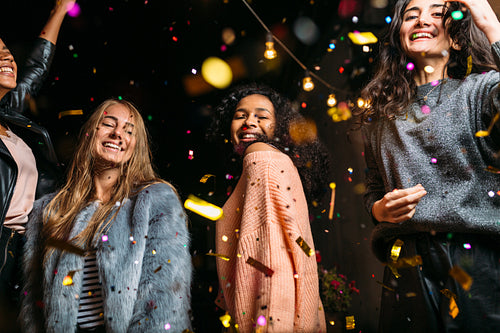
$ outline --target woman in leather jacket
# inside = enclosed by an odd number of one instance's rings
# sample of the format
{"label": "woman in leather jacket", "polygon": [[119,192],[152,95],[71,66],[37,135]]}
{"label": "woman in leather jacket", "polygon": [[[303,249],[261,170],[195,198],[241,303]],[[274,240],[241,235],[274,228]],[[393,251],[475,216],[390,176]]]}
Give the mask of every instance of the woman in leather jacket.
{"label": "woman in leather jacket", "polygon": [[23,76],[17,80],[17,65],[12,54],[0,38],[0,226],[1,230],[0,247],[0,325],[3,331],[17,331],[16,319],[18,310],[20,265],[24,228],[35,197],[53,191],[58,174],[57,167],[57,159],[47,130],[33,122],[23,115],[23,104],[27,96],[35,96],[40,89],[47,74],[55,52],[55,45],[61,25],[68,9],[72,7],[76,0],[63,0],[56,3],[26,63]]}

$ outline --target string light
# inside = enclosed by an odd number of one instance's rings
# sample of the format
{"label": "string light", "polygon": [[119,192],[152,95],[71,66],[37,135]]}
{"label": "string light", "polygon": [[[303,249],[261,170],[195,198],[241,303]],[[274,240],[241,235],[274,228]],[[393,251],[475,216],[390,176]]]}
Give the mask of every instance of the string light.
{"label": "string light", "polygon": [[330,107],[334,107],[337,103],[337,101],[335,97],[335,94],[331,93],[333,94],[330,94],[327,101],[327,105]]}
{"label": "string light", "polygon": [[266,44],[266,49],[264,53],[264,57],[269,60],[273,59],[277,57],[277,53],[274,47],[273,35],[269,32],[268,32],[266,37],[266,41],[265,46]]}
{"label": "string light", "polygon": [[310,75],[309,71],[306,70],[305,75],[302,82],[303,84],[303,90],[308,92],[313,90],[314,88],[314,84]]}

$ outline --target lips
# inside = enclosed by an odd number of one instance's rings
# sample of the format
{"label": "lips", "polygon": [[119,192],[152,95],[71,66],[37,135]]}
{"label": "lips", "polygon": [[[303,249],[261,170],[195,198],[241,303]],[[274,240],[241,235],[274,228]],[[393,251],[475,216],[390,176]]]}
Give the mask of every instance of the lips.
{"label": "lips", "polygon": [[120,151],[123,150],[122,147],[119,146],[115,144],[109,142],[105,142],[104,144],[103,142],[103,146],[107,148],[109,148]]}
{"label": "lips", "polygon": [[410,40],[413,41],[419,39],[431,39],[435,37],[434,35],[428,32],[416,32],[411,35]]}

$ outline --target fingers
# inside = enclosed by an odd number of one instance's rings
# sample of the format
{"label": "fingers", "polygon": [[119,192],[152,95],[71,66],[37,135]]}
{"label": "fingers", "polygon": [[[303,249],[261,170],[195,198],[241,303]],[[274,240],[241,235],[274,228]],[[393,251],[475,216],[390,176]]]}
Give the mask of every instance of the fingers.
{"label": "fingers", "polygon": [[427,193],[421,184],[414,186],[415,187],[400,190],[398,189],[388,193],[384,197],[384,198],[378,201],[373,205],[372,210],[373,215],[378,221],[382,221],[394,223],[399,223],[408,220],[414,216],[417,205],[422,197],[428,194]]}

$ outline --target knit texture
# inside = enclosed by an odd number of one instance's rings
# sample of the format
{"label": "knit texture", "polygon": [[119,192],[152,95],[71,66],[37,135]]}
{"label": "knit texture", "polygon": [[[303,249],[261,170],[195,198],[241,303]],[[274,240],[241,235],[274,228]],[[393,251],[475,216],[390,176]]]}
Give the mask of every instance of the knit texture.
{"label": "knit texture", "polygon": [[[260,151],[247,154],[244,159],[242,175],[232,194],[224,206],[224,218],[217,222],[216,235],[217,253],[228,256],[230,260],[217,259],[217,265],[220,287],[223,298],[221,307],[225,307],[239,327],[240,333],[252,332],[257,325],[258,318],[262,316],[267,321],[260,332],[326,332],[324,314],[319,294],[319,287],[316,261],[314,254],[309,257],[296,241],[301,236],[314,252],[314,244],[310,227],[307,204],[298,172],[289,157],[285,154],[273,151]],[[271,269],[274,273],[266,274],[247,262],[251,258]]]}
{"label": "knit texture", "polygon": [[[488,137],[476,137],[474,133],[487,129],[496,113],[500,110],[499,92],[500,72],[491,71],[483,74],[472,74],[463,80],[449,79],[438,87],[430,83],[419,86],[416,98],[407,108],[403,114],[393,119],[383,118],[365,127],[366,140],[365,155],[367,166],[365,205],[370,213],[374,203],[392,190],[412,187],[420,183],[428,191],[417,206],[415,215],[410,220],[397,224],[383,222],[378,223],[372,234],[372,248],[379,259],[385,261],[384,253],[389,241],[398,235],[425,232],[452,232],[500,235],[500,175],[487,170],[489,166],[500,170],[500,122],[496,123]],[[491,45],[499,67],[500,41]]]}

